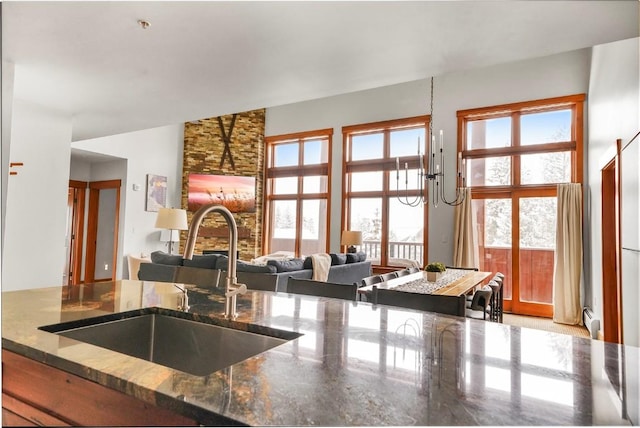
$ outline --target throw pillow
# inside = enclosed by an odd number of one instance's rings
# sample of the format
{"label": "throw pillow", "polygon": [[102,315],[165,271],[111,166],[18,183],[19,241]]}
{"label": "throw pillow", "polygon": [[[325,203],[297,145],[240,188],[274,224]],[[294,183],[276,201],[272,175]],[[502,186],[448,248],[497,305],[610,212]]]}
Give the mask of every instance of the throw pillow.
{"label": "throw pillow", "polygon": [[162,251],[155,251],[150,254],[150,256],[152,263],[167,265],[171,265],[180,266],[184,263],[181,255],[174,255],[166,253]]}
{"label": "throw pillow", "polygon": [[366,253],[361,251],[362,252],[357,252],[356,254],[358,257],[358,261],[363,262],[361,261],[366,261]]}
{"label": "throw pillow", "polygon": [[304,259],[303,268],[304,269],[313,269],[313,262],[311,257],[309,256],[308,256]]}
{"label": "throw pillow", "polygon": [[304,269],[304,261],[301,259],[293,259],[289,260],[269,260],[267,263],[268,266],[272,266],[276,268],[277,272],[289,272],[296,271]]}
{"label": "throw pillow", "polygon": [[194,255],[191,260],[185,259],[183,261],[183,266],[202,268],[211,269],[215,269],[217,260],[219,256],[218,254],[212,254],[208,255]]}
{"label": "throw pillow", "polygon": [[330,254],[331,260],[331,265],[341,265],[346,263],[346,259],[347,259],[345,254],[338,254],[332,253]]}
{"label": "throw pillow", "polygon": [[345,254],[346,258],[346,264],[355,263],[359,261],[359,258],[356,253],[347,253]]}

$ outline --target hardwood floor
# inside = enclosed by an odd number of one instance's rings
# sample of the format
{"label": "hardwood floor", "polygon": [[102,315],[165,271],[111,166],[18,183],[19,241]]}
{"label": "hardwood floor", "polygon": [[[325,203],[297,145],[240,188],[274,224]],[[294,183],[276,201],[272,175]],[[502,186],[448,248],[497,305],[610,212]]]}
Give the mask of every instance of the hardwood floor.
{"label": "hardwood floor", "polygon": [[544,318],[518,315],[504,313],[503,323],[516,326],[537,329],[576,336],[589,338],[591,336],[585,326],[576,326],[554,323],[552,319],[548,318]]}

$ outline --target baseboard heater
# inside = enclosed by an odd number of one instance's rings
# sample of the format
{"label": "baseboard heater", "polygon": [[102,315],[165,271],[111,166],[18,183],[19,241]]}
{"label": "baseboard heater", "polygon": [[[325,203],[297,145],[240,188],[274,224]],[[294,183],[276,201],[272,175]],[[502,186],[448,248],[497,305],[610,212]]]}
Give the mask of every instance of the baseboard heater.
{"label": "baseboard heater", "polygon": [[600,328],[600,320],[596,318],[591,308],[585,307],[583,309],[583,323],[588,330],[590,334],[592,339],[597,339],[598,335],[598,332]]}

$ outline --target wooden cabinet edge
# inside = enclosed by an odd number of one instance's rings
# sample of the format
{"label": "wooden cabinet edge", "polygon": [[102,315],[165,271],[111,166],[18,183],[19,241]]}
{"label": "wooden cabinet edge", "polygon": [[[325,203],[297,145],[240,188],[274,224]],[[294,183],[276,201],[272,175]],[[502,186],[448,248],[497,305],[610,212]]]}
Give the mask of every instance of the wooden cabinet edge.
{"label": "wooden cabinet edge", "polygon": [[2,366],[3,426],[7,418],[7,425],[21,417],[37,425],[112,426],[198,426],[197,422],[191,419],[156,406],[93,382],[3,349],[2,354]]}

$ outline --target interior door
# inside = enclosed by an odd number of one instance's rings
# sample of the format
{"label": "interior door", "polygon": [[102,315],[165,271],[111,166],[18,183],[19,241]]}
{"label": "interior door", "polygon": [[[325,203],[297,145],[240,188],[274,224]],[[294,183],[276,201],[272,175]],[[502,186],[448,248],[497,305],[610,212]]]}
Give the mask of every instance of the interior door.
{"label": "interior door", "polygon": [[105,181],[93,182],[89,184],[89,204],[85,272],[85,283],[115,280],[117,263],[120,194],[121,180],[111,180]]}
{"label": "interior door", "polygon": [[83,181],[69,180],[67,208],[67,222],[65,243],[67,250],[67,254],[65,262],[63,284],[70,286],[81,284],[82,253],[84,238],[84,223],[85,201],[86,188],[88,183]]}

